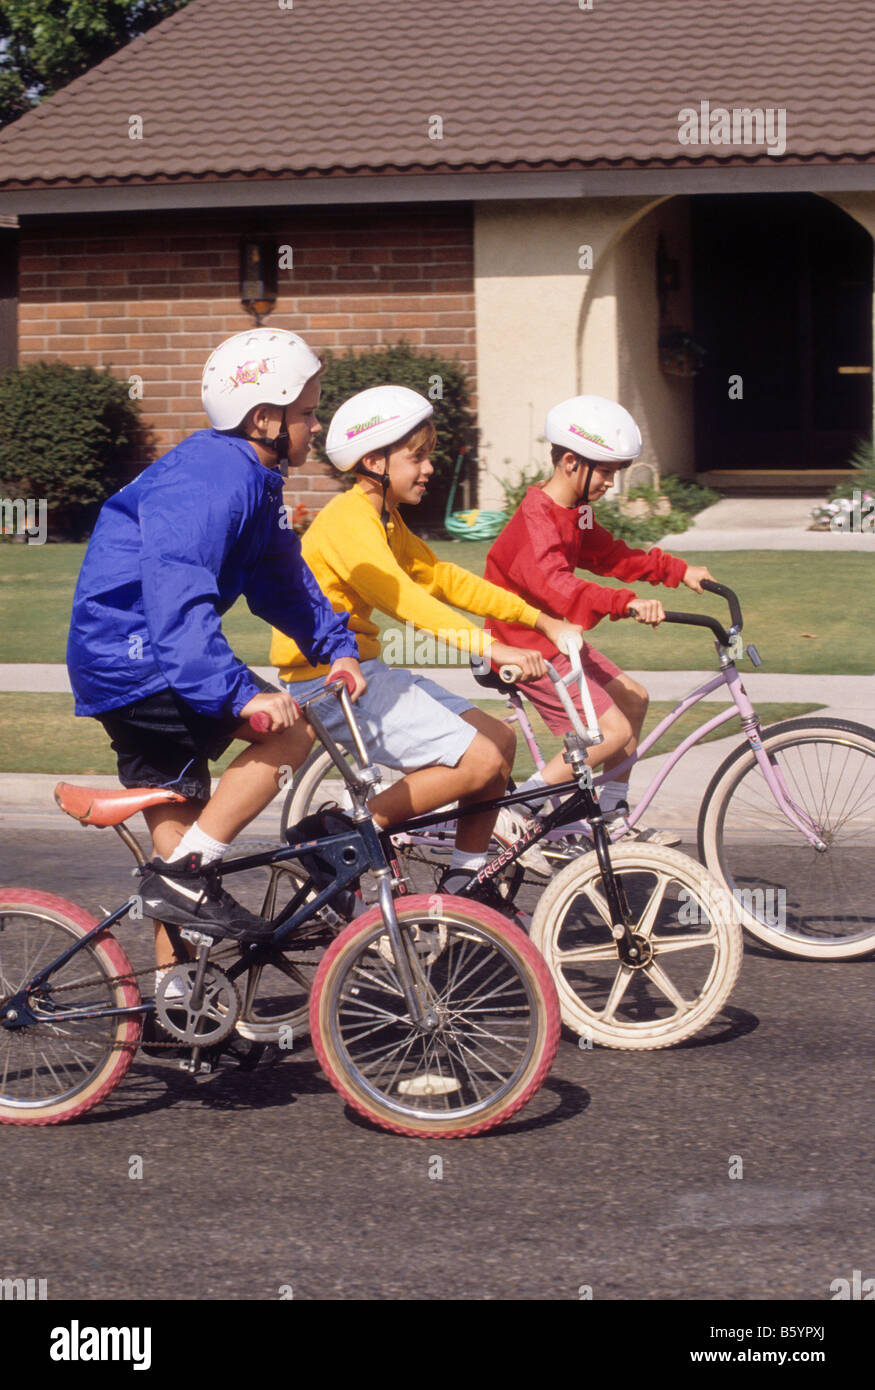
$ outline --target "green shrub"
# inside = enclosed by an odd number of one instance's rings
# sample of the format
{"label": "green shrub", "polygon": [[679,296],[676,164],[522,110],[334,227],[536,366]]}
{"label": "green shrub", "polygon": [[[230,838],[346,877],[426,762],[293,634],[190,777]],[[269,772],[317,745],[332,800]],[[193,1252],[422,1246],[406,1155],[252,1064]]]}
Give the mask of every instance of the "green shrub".
{"label": "green shrub", "polygon": [[[370,387],[387,384],[406,386],[433,401],[437,441],[431,457],[435,475],[425,499],[417,511],[418,521],[423,522],[442,516],[456,461],[462,447],[472,452],[475,438],[467,377],[463,365],[455,359],[442,357],[432,352],[418,352],[404,340],[389,346],[357,353],[350,351],[340,356],[326,351],[319,413],[325,427],[314,446],[316,454],[326,463],[325,442],[330,420],[337,408],[351,396]],[[345,486],[351,486],[355,479],[347,473],[344,478]]]}
{"label": "green shrub", "polygon": [[861,440],[857,445],[847,464],[855,470],[855,477],[836,486],[830,495],[830,500],[853,496],[855,490],[864,491],[875,491],[875,445],[870,441]]}
{"label": "green shrub", "polygon": [[530,474],[525,469],[521,469],[516,481],[508,481],[503,478],[498,479],[504,493],[504,509],[509,515],[513,514],[522,502],[528,488],[545,480],[549,476],[548,472],[536,467]]}
{"label": "green shrub", "polygon": [[103,501],[125,482],[130,473],[131,446],[138,433],[139,414],[137,404],[129,398],[128,384],[107,372],[88,367],[74,367],[62,362],[41,362],[11,371],[0,379],[0,477],[3,494],[46,499],[50,535],[56,538],[59,533],[78,539],[88,532]]}

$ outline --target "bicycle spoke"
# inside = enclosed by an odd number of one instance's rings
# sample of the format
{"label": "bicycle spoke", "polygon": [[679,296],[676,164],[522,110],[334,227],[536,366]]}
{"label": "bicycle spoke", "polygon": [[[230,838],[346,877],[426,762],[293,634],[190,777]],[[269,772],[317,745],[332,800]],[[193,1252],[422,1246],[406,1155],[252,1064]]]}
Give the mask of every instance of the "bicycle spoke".
{"label": "bicycle spoke", "polygon": [[678,935],[670,938],[659,938],[657,942],[652,942],[654,956],[672,953],[705,946],[715,947],[717,943],[716,929],[712,928],[706,933]]}
{"label": "bicycle spoke", "polygon": [[654,959],[644,970],[647,976],[675,1006],[680,1013],[687,1012],[691,1005],[680,993],[669,978]]}
{"label": "bicycle spoke", "polygon": [[635,972],[629,967],[624,964],[620,963],[607,1000],[600,1016],[605,1022],[613,1019],[617,1009]]}
{"label": "bicycle spoke", "polygon": [[637,931],[649,939],[656,921],[657,914],[662,905],[668,885],[672,880],[669,874],[659,874],[652,893],[643,912],[638,920]]}

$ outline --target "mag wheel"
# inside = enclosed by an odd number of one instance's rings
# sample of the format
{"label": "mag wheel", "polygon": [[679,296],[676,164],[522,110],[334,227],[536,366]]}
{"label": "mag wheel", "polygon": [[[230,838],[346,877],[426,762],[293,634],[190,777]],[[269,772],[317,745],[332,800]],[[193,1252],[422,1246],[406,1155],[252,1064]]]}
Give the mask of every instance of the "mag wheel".
{"label": "mag wheel", "polygon": [[670,1046],[698,1032],[723,1007],[737,977],[743,953],[741,932],[720,887],[697,862],[662,846],[620,843],[610,847],[611,863],[630,910],[633,931],[641,952],[640,964],[632,968],[621,960],[611,930],[610,914],[595,852],[574,860],[553,879],[541,896],[531,924],[531,941],[541,951],[556,983],[563,1021],[580,1036],[609,1047],[621,1049],[655,1049]]}
{"label": "mag wheel", "polygon": [[7,1001],[38,972],[92,930],[97,920],[62,898],[26,889],[0,888],[0,1123],[42,1125],[66,1122],[93,1108],[120,1083],[134,1057],[142,1029],[141,1015],[52,1022],[52,1014],[73,1008],[136,1007],[141,1001],[129,961],[117,941],[107,933],[96,938],[62,965],[28,1001],[40,1021],[30,1026],[13,1028],[4,1023]]}
{"label": "mag wheel", "polygon": [[311,1035],[319,1060],[332,1084],[353,1108],[382,1127],[403,1134],[430,1138],[457,1137],[478,1133],[499,1124],[523,1106],[543,1083],[556,1053],[560,1022],[555,990],[543,962],[525,935],[495,912],[471,901],[446,895],[416,896],[398,899],[396,907],[401,934],[427,1020],[419,1027],[410,1019],[389,937],[379,909],[373,909],[350,925],[327,951],[318,971],[311,998]]}
{"label": "mag wheel", "polygon": [[704,796],[699,819],[699,855],[733,898],[739,920],[753,936],[788,955],[812,959],[837,959],[864,956],[875,947],[875,730],[851,722],[812,718],[784,722],[762,732],[763,748],[798,813],[813,826],[824,847],[817,850],[779,808],[748,744],[735,749],[715,774]]}

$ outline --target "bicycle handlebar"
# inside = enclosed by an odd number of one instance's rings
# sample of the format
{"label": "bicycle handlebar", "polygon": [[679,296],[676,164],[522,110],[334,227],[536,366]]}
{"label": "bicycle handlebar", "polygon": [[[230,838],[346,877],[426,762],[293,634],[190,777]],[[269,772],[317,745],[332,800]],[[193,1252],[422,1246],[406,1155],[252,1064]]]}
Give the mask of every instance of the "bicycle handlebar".
{"label": "bicycle handlebar", "polygon": [[671,611],[665,611],[665,622],[709,628],[722,646],[730,646],[732,640],[724,627],[720,624],[718,620],[710,616]]}
{"label": "bicycle handlebar", "polygon": [[729,605],[732,624],[739,632],[743,629],[743,618],[740,603],[735,592],[728,587],[715,581],[702,580],[702,588],[710,592],[714,592],[725,599]]}
{"label": "bicycle handlebar", "polygon": [[[732,645],[732,638],[723,625],[716,619],[710,616],[677,611],[665,611],[665,621],[669,623],[705,627],[712,631],[718,642],[725,647]],[[740,604],[737,595],[729,587],[710,580],[702,580],[702,589],[718,594],[725,599],[729,606],[733,629],[740,633],[743,627],[743,618]],[[635,612],[634,603],[630,603],[627,612]]]}

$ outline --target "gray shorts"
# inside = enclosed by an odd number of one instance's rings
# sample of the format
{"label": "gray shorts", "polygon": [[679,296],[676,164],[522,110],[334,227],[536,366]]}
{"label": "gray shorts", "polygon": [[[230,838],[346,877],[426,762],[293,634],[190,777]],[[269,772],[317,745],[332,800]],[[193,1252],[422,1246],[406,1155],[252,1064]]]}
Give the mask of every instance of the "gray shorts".
{"label": "gray shorts", "polygon": [[[459,717],[473,707],[470,702],[445,690],[435,682],[410,670],[385,665],[379,658],[364,661],[361,668],[369,687],[353,707],[371,761],[406,772],[433,765],[456,766],[476,735],[476,728]],[[329,733],[343,746],[350,745],[350,734],[338,700],[320,702],[319,714]],[[324,688],[324,676],[309,681],[281,682],[284,688],[300,703]]]}

